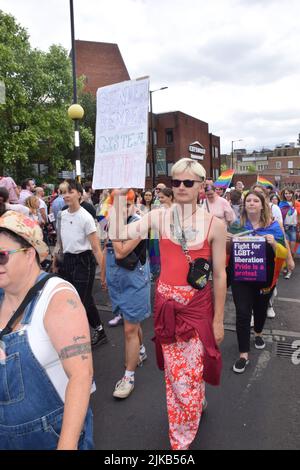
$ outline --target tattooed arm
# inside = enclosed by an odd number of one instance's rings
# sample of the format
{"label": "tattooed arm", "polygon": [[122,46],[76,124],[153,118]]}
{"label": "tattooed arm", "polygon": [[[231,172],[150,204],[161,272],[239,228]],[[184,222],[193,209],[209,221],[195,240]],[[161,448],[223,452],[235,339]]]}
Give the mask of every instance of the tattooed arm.
{"label": "tattooed arm", "polygon": [[93,372],[91,348],[89,327],[85,310],[77,294],[69,290],[62,290],[53,296],[46,313],[44,323],[50,339],[56,350],[59,356],[66,374],[69,380],[66,390],[64,412],[62,428],[58,445],[58,450],[68,450],[77,449],[79,437],[83,427],[89,403],[92,382]]}

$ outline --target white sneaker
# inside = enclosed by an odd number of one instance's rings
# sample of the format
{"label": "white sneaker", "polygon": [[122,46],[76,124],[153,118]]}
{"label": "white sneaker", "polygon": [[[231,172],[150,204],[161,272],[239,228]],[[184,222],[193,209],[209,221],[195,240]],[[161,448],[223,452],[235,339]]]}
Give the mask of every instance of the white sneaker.
{"label": "white sneaker", "polygon": [[123,317],[120,315],[116,315],[113,319],[108,322],[108,325],[111,327],[115,327],[119,325],[123,324]]}
{"label": "white sneaker", "polygon": [[271,318],[269,319],[273,318],[271,319],[275,318],[276,314],[273,308],[274,307],[269,307],[267,311],[267,318]]}
{"label": "white sneaker", "polygon": [[130,395],[134,388],[134,382],[135,381],[130,378],[126,378],[125,375],[121,380],[116,383],[115,389],[113,393],[113,397],[122,399],[126,398]]}
{"label": "white sneaker", "polygon": [[254,317],[252,314],[251,318],[250,327],[253,328],[254,326]]}
{"label": "white sneaker", "polygon": [[288,271],[284,277],[286,279],[290,279],[292,274],[292,272]]}

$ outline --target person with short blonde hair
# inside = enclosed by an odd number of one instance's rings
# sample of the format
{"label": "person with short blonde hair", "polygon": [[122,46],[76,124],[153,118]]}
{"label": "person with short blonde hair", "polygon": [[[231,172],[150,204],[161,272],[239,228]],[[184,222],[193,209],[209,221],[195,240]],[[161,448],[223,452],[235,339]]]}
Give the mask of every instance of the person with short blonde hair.
{"label": "person with short blonde hair", "polygon": [[175,174],[180,173],[189,172],[199,177],[200,181],[204,180],[206,176],[206,172],[203,166],[196,161],[190,158],[182,158],[173,165],[171,172],[171,176],[174,177]]}
{"label": "person with short blonde hair", "polygon": [[[119,239],[131,239],[146,238],[150,228],[158,232],[161,258],[161,272],[157,283],[154,318],[155,340],[158,366],[165,374],[170,443],[173,450],[187,450],[196,437],[202,412],[206,405],[205,394],[205,381],[215,386],[220,383],[221,363],[221,355],[218,347],[224,338],[223,318],[226,289],[225,259],[226,255],[226,232],[224,224],[197,204],[198,196],[205,177],[205,170],[199,163],[191,159],[185,158],[178,161],[172,169],[172,187],[175,203],[169,208],[161,208],[147,213],[141,220],[125,225],[123,218],[117,216],[125,210],[127,189],[115,191],[114,207],[110,219],[110,239],[116,238],[115,232],[119,234]],[[193,267],[197,265],[199,270],[196,276],[191,275],[190,268],[191,261]],[[213,285],[209,280],[212,271]],[[184,249],[183,238],[186,244]]]}

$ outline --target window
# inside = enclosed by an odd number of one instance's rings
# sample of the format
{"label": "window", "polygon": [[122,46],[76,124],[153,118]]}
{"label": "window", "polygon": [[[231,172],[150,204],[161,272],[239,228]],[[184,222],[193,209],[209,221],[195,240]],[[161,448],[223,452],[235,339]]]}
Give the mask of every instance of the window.
{"label": "window", "polygon": [[214,158],[218,159],[219,157],[218,147],[214,147]]}
{"label": "window", "polygon": [[167,129],[166,132],[166,144],[173,144],[174,140],[173,131],[173,129]]}
{"label": "window", "polygon": [[282,153],[280,149],[278,152],[277,150],[277,156],[282,156]]}
{"label": "window", "polygon": [[213,174],[214,180],[218,179],[219,175],[219,169],[213,169]]}
{"label": "window", "polygon": [[172,163],[168,163],[167,166],[167,170],[169,178],[171,175],[171,171],[173,165],[174,165],[173,161]]}
{"label": "window", "polygon": [[150,177],[151,176],[150,169],[150,163],[147,163],[146,166],[146,177]]}
{"label": "window", "polygon": [[166,175],[167,168],[166,163],[166,149],[162,148],[164,149],[156,149],[156,175]]}
{"label": "window", "polygon": [[281,163],[282,162],[278,161],[276,163],[276,169],[281,169]]}
{"label": "window", "polygon": [[157,145],[157,130],[155,129],[153,129],[153,145]]}
{"label": "window", "polygon": [[293,169],[294,168],[293,165],[293,161],[288,161],[288,169]]}

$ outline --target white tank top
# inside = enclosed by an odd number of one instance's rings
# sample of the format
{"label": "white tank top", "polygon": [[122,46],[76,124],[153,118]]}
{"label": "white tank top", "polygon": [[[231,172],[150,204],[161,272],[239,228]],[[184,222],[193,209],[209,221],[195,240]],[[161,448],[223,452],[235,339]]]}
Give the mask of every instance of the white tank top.
{"label": "white tank top", "polygon": [[[44,325],[45,314],[52,298],[58,291],[68,290],[74,292],[79,298],[79,296],[75,288],[69,283],[59,278],[54,277],[49,279],[45,285],[41,294],[36,304],[32,315],[31,322],[29,325],[24,326],[24,331],[26,328],[30,347],[37,360],[44,369],[63,402],[65,402],[65,394],[69,379],[68,379],[58,355],[49,337]],[[93,384],[91,392],[95,391],[95,385]]]}

